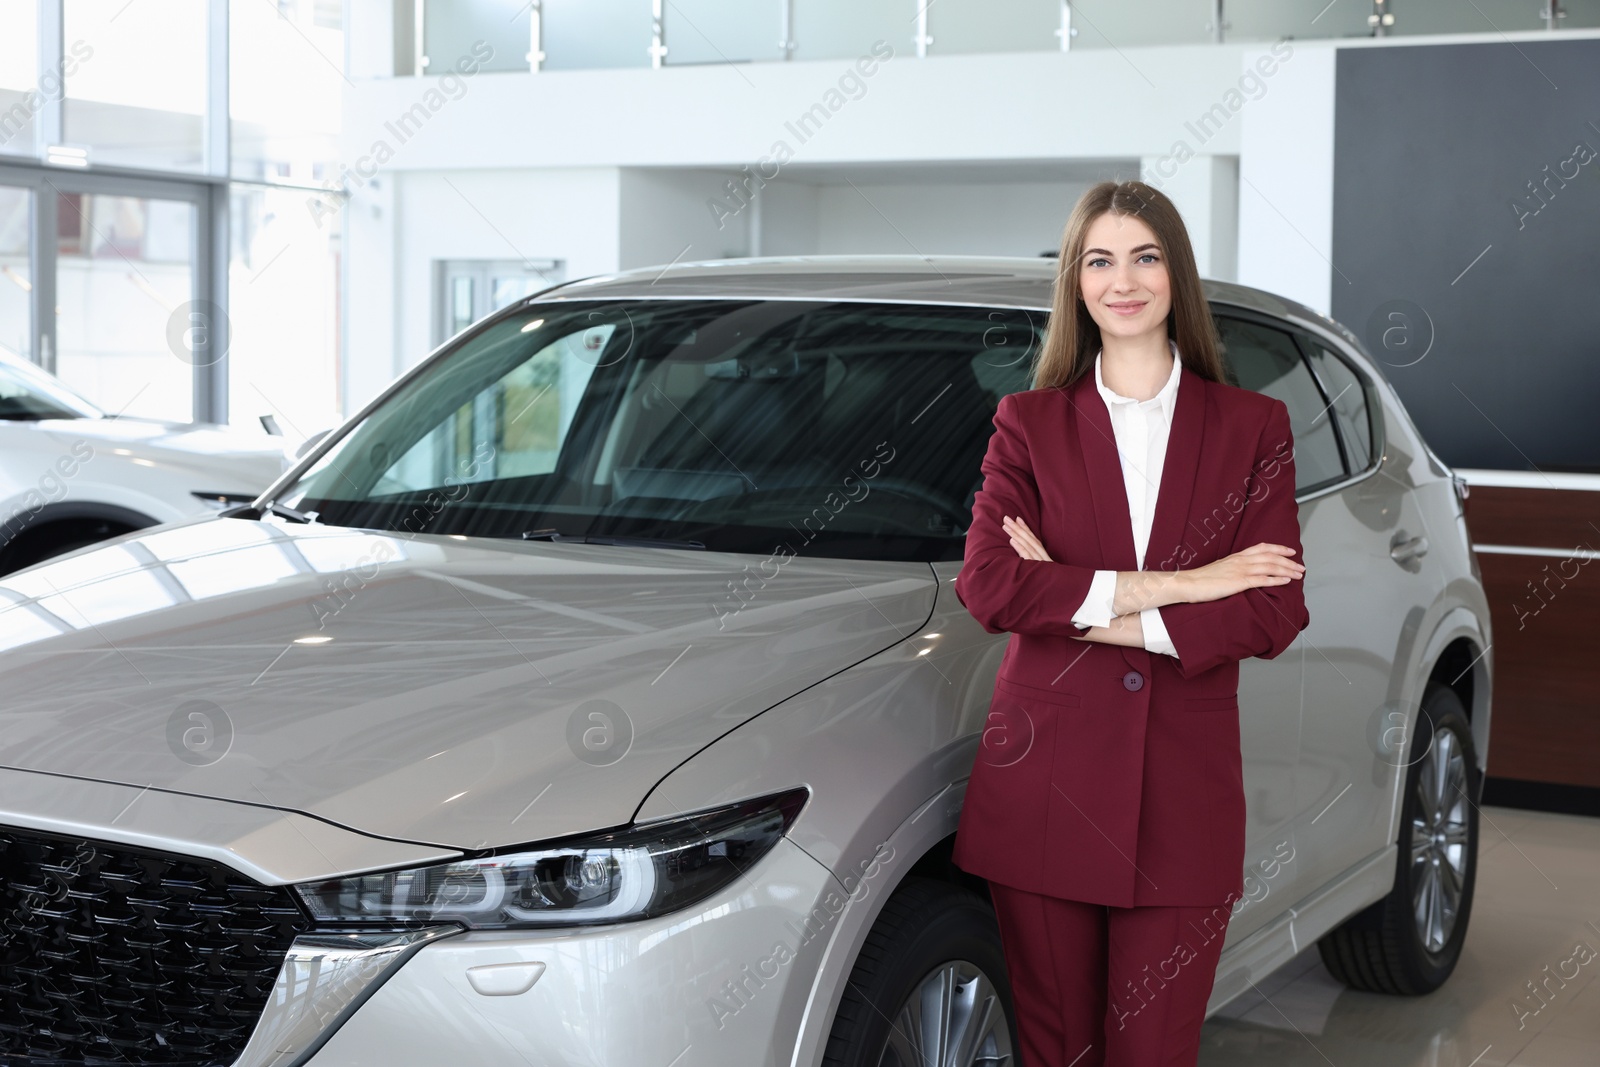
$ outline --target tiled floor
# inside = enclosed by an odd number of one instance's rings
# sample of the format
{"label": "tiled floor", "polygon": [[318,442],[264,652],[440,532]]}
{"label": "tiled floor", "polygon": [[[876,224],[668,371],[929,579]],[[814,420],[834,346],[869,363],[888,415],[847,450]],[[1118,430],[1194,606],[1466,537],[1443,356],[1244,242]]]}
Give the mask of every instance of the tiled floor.
{"label": "tiled floor", "polygon": [[[1481,809],[1479,867],[1468,935],[1456,971],[1441,989],[1425,997],[1392,997],[1351,991],[1329,976],[1314,944],[1252,992],[1233,1001],[1205,1023],[1199,1064],[1208,1067],[1600,1067],[1600,819],[1486,806]],[[1545,1002],[1535,999],[1528,982],[1548,982]],[[1564,985],[1554,975],[1575,973]]]}

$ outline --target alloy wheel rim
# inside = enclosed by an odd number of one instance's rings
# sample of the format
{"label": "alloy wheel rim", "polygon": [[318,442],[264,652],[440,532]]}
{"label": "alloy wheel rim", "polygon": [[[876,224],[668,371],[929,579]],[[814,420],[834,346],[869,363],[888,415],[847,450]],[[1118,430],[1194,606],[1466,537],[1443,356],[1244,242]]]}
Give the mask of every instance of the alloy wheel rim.
{"label": "alloy wheel rim", "polygon": [[880,1067],[1014,1067],[1008,1018],[998,992],[982,969],[967,960],[953,960],[939,965],[922,978],[892,1018],[885,1046],[878,1062]]}
{"label": "alloy wheel rim", "polygon": [[1410,855],[1414,921],[1421,945],[1430,953],[1439,953],[1448,942],[1455,928],[1465,887],[1470,841],[1465,761],[1455,733],[1447,729],[1436,732],[1418,773],[1414,795],[1415,805],[1411,824]]}

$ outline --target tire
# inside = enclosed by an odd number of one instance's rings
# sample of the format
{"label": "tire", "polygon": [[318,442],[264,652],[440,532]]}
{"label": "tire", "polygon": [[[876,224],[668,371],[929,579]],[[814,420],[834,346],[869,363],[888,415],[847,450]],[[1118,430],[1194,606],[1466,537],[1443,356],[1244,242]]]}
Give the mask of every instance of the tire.
{"label": "tire", "polygon": [[0,549],[0,574],[7,574],[128,532],[135,528],[107,520],[85,520],[57,523],[31,531]]}
{"label": "tire", "polygon": [[913,876],[892,894],[862,947],[839,1005],[823,1060],[824,1067],[917,1067],[936,1062],[922,1038],[942,1033],[948,1042],[938,1067],[1014,1067],[1016,1038],[1010,991],[998,927],[989,902],[958,886]]}
{"label": "tire", "polygon": [[[1397,995],[1422,995],[1438,989],[1452,973],[1459,957],[1469,922],[1477,865],[1479,776],[1471,732],[1464,708],[1454,691],[1431,681],[1425,688],[1406,773],[1394,886],[1389,894],[1319,939],[1318,948],[1325,966],[1336,979],[1356,990]],[[1441,795],[1444,803],[1435,806],[1428,797]]]}

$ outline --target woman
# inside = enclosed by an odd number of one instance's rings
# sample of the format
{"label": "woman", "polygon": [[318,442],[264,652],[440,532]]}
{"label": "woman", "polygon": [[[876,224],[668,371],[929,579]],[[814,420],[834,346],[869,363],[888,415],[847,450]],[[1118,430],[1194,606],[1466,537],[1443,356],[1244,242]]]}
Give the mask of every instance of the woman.
{"label": "woman", "polygon": [[1237,701],[1239,660],[1276,657],[1306,628],[1290,415],[1281,401],[1223,383],[1217,341],[1185,228],[1170,199],[1145,183],[1097,184],[1078,201],[1063,234],[1051,319],[1030,390],[1001,398],[955,593],[988,633],[1011,632],[959,822],[954,862],[990,882],[1013,992],[1023,1067],[1191,1067],[1232,904],[1242,892],[1245,818]]}

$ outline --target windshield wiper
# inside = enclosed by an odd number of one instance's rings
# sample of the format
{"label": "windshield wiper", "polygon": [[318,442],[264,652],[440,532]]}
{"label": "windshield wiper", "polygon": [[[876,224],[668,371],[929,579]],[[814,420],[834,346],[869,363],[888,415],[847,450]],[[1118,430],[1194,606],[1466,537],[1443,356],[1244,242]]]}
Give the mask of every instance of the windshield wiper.
{"label": "windshield wiper", "polygon": [[621,537],[584,535],[578,536],[562,534],[554,528],[542,528],[524,532],[521,538],[525,540],[546,540],[555,542],[616,545],[627,547],[653,547],[705,549],[705,544],[699,541],[634,537]]}
{"label": "windshield wiper", "polygon": [[218,514],[224,517],[259,519],[267,512],[300,524],[311,524],[317,522],[318,511],[303,512],[275,501],[270,501],[263,507],[244,505],[228,508]]}

